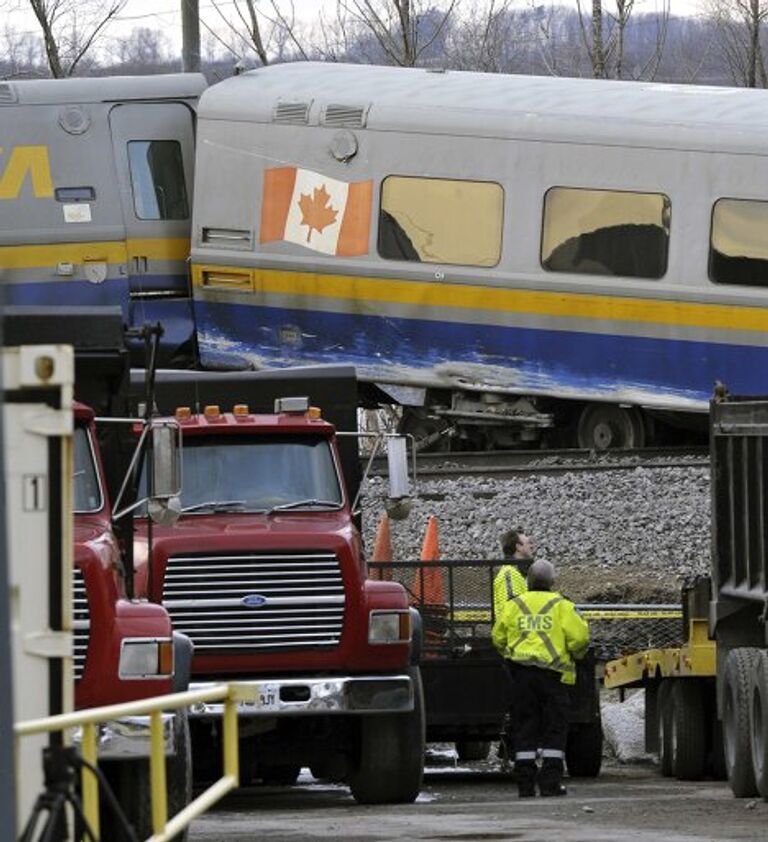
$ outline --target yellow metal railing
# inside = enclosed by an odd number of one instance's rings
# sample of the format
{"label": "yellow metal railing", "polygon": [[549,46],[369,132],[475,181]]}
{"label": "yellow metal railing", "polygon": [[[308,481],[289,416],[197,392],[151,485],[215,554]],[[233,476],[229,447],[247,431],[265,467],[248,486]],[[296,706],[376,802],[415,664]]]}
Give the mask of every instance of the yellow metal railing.
{"label": "yellow metal railing", "polygon": [[[239,684],[220,684],[203,690],[164,695],[136,702],[94,708],[47,718],[17,723],[14,728],[16,738],[78,727],[82,727],[81,754],[84,760],[95,766],[97,762],[97,738],[98,724],[128,716],[150,715],[150,773],[153,834],[147,842],[167,842],[239,784],[237,709],[238,701],[253,704],[258,700],[255,688]],[[169,821],[167,813],[167,800],[162,712],[201,703],[217,701],[224,703],[223,728],[223,775]],[[99,819],[98,781],[90,770],[82,768],[82,798],[84,815],[98,839],[100,834]]]}

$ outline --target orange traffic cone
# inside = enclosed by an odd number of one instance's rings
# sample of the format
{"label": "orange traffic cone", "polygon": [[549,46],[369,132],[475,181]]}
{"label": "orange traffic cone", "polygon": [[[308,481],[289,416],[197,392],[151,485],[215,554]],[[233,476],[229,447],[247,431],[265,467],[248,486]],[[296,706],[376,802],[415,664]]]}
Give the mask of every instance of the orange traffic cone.
{"label": "orange traffic cone", "polygon": [[[381,518],[377,527],[372,557],[370,561],[377,562],[392,562],[392,551],[390,531],[390,520],[388,514],[384,513]],[[374,577],[380,580],[392,580],[392,570],[390,566],[385,568],[376,568],[374,572]]]}
{"label": "orange traffic cone", "polygon": [[[416,571],[413,589],[414,602],[433,605],[444,605],[445,599],[442,572],[438,566],[425,565]],[[421,560],[425,562],[436,562],[440,560],[440,556],[437,517],[430,516],[422,547]]]}

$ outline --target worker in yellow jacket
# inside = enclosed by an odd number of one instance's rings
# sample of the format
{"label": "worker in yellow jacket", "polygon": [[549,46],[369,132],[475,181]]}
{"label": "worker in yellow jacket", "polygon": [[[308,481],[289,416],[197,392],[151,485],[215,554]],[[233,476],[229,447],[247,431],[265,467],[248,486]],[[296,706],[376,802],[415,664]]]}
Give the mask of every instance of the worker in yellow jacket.
{"label": "worker in yellow jacket", "polygon": [[507,531],[501,537],[501,546],[504,563],[495,576],[493,586],[494,618],[499,617],[507,601],[527,590],[526,575],[533,561],[534,545],[532,540],[520,526],[516,529]]}
{"label": "worker in yellow jacket", "polygon": [[[536,782],[542,796],[566,795],[562,782],[571,688],[576,678],[576,661],[586,654],[589,642],[589,628],[572,603],[554,590],[555,571],[551,563],[541,560],[532,563],[527,576],[528,590],[508,602],[493,626],[492,637],[494,645],[504,658],[513,684],[515,729],[515,767],[520,797],[534,797]],[[537,749],[541,749],[542,765],[539,771],[536,764]]]}

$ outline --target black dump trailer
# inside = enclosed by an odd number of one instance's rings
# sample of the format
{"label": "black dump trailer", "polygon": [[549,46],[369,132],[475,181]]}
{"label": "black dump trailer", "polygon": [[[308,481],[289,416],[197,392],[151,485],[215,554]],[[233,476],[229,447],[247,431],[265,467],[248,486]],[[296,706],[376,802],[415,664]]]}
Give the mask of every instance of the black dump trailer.
{"label": "black dump trailer", "polygon": [[733,792],[738,796],[760,795],[768,801],[768,610],[768,397],[733,397],[725,395],[712,400],[710,413],[712,528],[710,634],[715,640],[717,656],[716,681],[718,714],[722,722],[726,769]]}
{"label": "black dump trailer", "polygon": [[[505,746],[505,722],[515,691],[501,657],[494,648],[491,639],[493,620],[493,578],[498,569],[498,561],[438,561],[370,562],[371,576],[400,581],[409,593],[412,605],[419,610],[422,623],[422,649],[420,663],[424,688],[428,742],[454,742],[460,760],[480,760],[488,755],[491,741],[499,740],[502,752]],[[566,764],[571,777],[596,777],[600,771],[603,741],[600,717],[599,688],[594,655],[591,651],[577,667],[577,681],[572,694]]]}

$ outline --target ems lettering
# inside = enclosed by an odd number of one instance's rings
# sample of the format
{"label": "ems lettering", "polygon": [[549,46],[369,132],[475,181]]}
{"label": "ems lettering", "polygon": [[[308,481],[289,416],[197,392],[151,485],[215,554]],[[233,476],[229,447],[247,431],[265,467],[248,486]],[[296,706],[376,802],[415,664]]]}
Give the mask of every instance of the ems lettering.
{"label": "ems lettering", "polygon": [[519,631],[523,632],[550,631],[552,628],[552,617],[548,615],[543,616],[539,615],[532,616],[528,615],[519,616],[517,623]]}
{"label": "ems lettering", "polygon": [[53,198],[54,191],[47,146],[18,146],[11,148],[7,155],[4,149],[0,146],[0,199],[14,199],[19,197],[28,178],[31,187],[32,193],[35,198]]}

